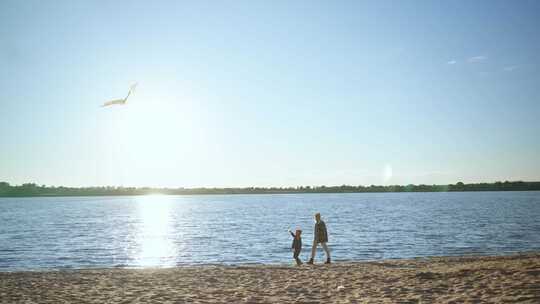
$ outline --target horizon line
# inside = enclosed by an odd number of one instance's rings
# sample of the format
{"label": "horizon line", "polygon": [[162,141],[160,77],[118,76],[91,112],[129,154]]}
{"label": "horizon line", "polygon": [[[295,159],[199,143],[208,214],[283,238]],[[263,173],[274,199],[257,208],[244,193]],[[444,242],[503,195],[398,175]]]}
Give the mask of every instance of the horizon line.
{"label": "horizon line", "polygon": [[200,186],[192,187],[178,186],[174,187],[166,186],[134,186],[112,185],[75,186],[53,185],[40,184],[33,182],[29,182],[17,184],[11,184],[5,181],[0,181],[0,189],[1,186],[20,187],[27,185],[32,185],[41,188],[73,188],[77,189],[98,188],[131,189],[152,189],[175,190],[186,190],[209,189],[298,189],[303,188],[307,189],[312,188],[320,188],[357,187],[357,188],[362,187],[366,188],[373,187],[396,187],[419,186],[452,186],[461,184],[467,185],[517,183],[540,183],[540,180],[537,181],[513,180],[496,181],[468,182],[458,181],[454,183],[430,183],[432,184],[423,183],[413,184],[415,183],[403,184],[340,184],[328,185],[324,184],[314,185],[299,185],[277,186],[220,186]]}

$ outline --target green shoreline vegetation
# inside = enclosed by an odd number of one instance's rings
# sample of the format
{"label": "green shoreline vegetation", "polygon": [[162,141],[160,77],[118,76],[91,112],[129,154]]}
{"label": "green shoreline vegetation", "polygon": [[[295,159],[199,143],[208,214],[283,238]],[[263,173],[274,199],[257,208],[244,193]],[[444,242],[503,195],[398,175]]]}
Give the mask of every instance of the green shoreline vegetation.
{"label": "green shoreline vegetation", "polygon": [[4,182],[0,182],[0,197],[30,197],[53,196],[108,196],[161,194],[170,195],[194,195],[217,194],[269,194],[292,193],[373,193],[396,192],[451,192],[474,191],[540,191],[540,182],[506,181],[491,183],[475,183],[465,184],[461,182],[445,185],[391,185],[383,186],[379,185],[359,186],[344,185],[338,186],[309,186],[287,187],[256,187],[234,188],[170,188],[130,187],[114,187],[110,186],[100,187],[86,187],[40,186],[34,183],[27,183],[17,186]]}

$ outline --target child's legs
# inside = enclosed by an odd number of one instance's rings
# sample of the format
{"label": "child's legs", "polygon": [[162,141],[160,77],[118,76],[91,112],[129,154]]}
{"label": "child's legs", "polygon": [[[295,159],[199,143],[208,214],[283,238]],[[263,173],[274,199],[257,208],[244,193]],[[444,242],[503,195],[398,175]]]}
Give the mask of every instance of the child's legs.
{"label": "child's legs", "polygon": [[300,259],[299,260],[300,250],[296,251],[294,251],[294,253],[293,257],[295,260],[297,265],[301,265],[302,263]]}
{"label": "child's legs", "polygon": [[326,242],[322,242],[324,243],[321,243],[321,245],[323,248],[326,254],[328,260],[329,258],[330,260],[330,252],[329,247],[328,247]]}

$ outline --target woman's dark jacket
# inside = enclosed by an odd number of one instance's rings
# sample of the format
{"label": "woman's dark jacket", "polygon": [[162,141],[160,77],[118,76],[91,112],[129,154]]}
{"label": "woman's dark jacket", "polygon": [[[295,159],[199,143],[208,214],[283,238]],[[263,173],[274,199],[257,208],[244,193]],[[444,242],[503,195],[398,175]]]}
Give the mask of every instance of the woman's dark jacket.
{"label": "woman's dark jacket", "polygon": [[319,222],[315,224],[314,233],[314,239],[316,243],[323,243],[328,242],[327,230],[324,221],[320,220]]}

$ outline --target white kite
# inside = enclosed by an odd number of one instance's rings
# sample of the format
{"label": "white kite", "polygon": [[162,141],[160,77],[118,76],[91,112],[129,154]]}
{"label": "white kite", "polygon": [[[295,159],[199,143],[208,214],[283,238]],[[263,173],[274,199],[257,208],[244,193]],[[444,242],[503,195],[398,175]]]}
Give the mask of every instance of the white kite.
{"label": "white kite", "polygon": [[137,83],[136,83],[131,86],[129,91],[126,97],[122,99],[118,99],[112,100],[106,102],[101,106],[104,107],[114,105],[125,105],[127,101],[128,98],[132,92],[134,92],[137,85]]}

